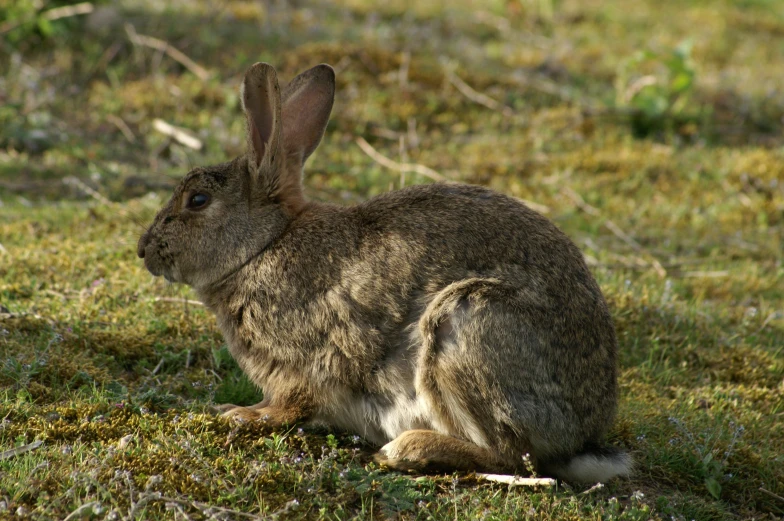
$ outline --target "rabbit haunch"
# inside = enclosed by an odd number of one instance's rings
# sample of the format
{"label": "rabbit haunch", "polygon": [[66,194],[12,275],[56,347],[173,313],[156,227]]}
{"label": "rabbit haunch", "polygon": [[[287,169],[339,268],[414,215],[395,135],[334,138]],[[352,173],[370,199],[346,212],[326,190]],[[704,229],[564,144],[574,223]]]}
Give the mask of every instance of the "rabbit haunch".
{"label": "rabbit haunch", "polygon": [[612,321],[599,288],[574,244],[548,220],[513,199],[483,188],[458,184],[435,184],[394,191],[349,208],[304,200],[301,184],[301,166],[321,139],[332,106],[334,75],[323,64],[300,75],[281,91],[273,68],[258,63],[246,73],[243,97],[249,127],[248,154],[229,163],[195,171],[186,177],[140,241],[138,251],[150,271],[192,285],[217,319],[234,358],[264,393],[264,401],[251,407],[221,406],[227,416],[264,420],[273,425],[313,422],[357,432],[381,447],[376,459],[395,469],[522,471],[527,453],[541,472],[572,481],[599,481],[630,472],[629,457],[602,444],[616,411],[616,341]]}

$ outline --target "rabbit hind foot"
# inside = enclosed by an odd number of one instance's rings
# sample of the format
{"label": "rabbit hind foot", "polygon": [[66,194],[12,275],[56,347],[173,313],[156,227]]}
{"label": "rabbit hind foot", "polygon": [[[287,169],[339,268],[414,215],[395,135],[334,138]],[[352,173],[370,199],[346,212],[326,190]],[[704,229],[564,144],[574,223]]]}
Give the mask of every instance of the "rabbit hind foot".
{"label": "rabbit hind foot", "polygon": [[375,462],[394,470],[428,473],[436,473],[458,471],[472,471],[493,472],[504,471],[505,467],[497,455],[490,450],[449,435],[430,430],[407,430],[382,447],[374,457]]}

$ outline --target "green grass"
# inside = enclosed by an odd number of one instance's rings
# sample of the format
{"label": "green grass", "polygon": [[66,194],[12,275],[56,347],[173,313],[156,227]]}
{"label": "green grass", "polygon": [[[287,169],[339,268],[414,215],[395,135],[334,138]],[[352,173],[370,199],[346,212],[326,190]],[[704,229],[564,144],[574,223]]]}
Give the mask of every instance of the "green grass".
{"label": "green grass", "polygon": [[[361,0],[295,2],[295,7],[247,1],[159,3],[125,0],[98,4],[96,13],[37,25],[35,5],[0,3],[0,17],[23,21],[0,39],[0,306],[0,388],[0,452],[41,440],[41,447],[0,461],[0,518],[73,519],[240,519],[239,512],[260,518],[391,519],[777,519],[784,514],[784,103],[782,99],[784,4],[770,0],[489,1],[479,10],[466,1],[387,2],[383,8]],[[421,163],[452,179],[482,184],[535,203],[581,246],[612,307],[620,342],[620,411],[609,440],[634,454],[636,474],[585,494],[563,485],[555,490],[511,489],[466,475],[418,476],[386,472],[369,462],[373,448],[348,433],[297,429],[279,432],[225,422],[209,411],[216,402],[254,403],[260,396],[230,358],[215,323],[187,289],[151,278],[135,255],[135,241],[178,179],[192,166],[220,161],[242,152],[244,125],[236,90],[245,67],[259,59],[272,62],[285,80],[307,67],[326,61],[338,68],[338,95],[326,138],[307,166],[307,193],[315,199],[352,203],[406,184],[430,182],[417,174],[400,175],[373,162],[354,142],[360,136],[395,161]],[[210,72],[203,80],[160,51],[132,44],[125,26],[167,41]],[[205,145],[197,152],[153,130],[155,117],[192,131]],[[449,82],[449,70],[491,101],[487,107]],[[43,0],[42,10],[62,4]]]}

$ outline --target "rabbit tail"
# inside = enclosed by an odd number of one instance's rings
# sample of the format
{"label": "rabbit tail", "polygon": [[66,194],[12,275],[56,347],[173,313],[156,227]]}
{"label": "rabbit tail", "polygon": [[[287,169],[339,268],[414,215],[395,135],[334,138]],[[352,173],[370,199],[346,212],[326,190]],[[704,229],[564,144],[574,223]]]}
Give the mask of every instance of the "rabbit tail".
{"label": "rabbit tail", "polygon": [[626,453],[613,447],[591,447],[586,450],[564,461],[551,462],[541,465],[541,469],[544,474],[553,476],[565,481],[575,483],[605,483],[615,477],[631,475],[633,464],[632,458]]}

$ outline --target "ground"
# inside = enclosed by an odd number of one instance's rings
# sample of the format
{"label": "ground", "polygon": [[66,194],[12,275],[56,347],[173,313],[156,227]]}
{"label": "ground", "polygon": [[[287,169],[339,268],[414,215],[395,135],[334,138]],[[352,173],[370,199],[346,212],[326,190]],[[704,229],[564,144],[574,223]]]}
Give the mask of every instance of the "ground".
{"label": "ground", "polygon": [[[118,1],[81,5],[88,14],[54,10],[73,1],[0,2],[0,474],[0,518],[191,519],[225,518],[428,519],[779,519],[784,513],[784,112],[784,3],[772,0],[522,0],[385,2],[383,8],[362,0],[276,2]],[[192,167],[233,158],[244,148],[244,122],[237,99],[241,74],[253,61],[270,61],[284,80],[321,61],[336,66],[338,97],[324,142],[308,163],[305,181],[310,198],[350,204],[403,185],[432,182],[434,176],[485,185],[522,199],[555,221],[582,249],[611,306],[620,342],[620,408],[608,441],[635,456],[635,474],[597,488],[509,488],[468,475],[420,476],[387,472],[370,462],[371,447],[349,433],[292,429],[282,432],[220,420],[209,409],[214,403],[258,401],[259,395],[230,358],[214,321],[188,289],[151,278],[135,254],[136,240],[178,179]],[[191,140],[168,136],[157,118],[184,131]]]}

